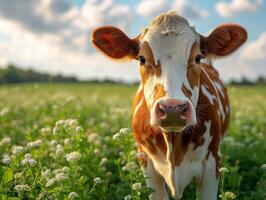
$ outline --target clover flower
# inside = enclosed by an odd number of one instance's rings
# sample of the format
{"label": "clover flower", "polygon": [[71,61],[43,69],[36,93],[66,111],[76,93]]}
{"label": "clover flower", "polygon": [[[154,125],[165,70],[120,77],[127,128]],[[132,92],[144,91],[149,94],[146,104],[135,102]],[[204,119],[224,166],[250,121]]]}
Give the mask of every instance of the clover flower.
{"label": "clover flower", "polygon": [[38,139],[40,140],[38,140],[31,142],[28,143],[27,146],[33,148],[38,147],[42,144],[42,140]]}
{"label": "clover flower", "polygon": [[64,145],[66,146],[70,146],[71,144],[71,139],[67,138],[64,140]]}
{"label": "clover flower", "polygon": [[68,179],[67,175],[65,173],[61,172],[57,174],[56,173],[55,178],[58,182]]}
{"label": "clover flower", "polygon": [[15,155],[17,155],[23,152],[24,148],[23,146],[13,146],[12,149],[12,153]]}
{"label": "clover flower", "polygon": [[261,169],[266,170],[266,163],[262,165],[261,168]]}
{"label": "clover flower", "polygon": [[41,133],[47,135],[51,133],[51,128],[50,127],[46,127],[41,129]]}
{"label": "clover flower", "polygon": [[141,183],[135,183],[132,185],[132,189],[135,190],[141,190],[142,186]]}
{"label": "clover flower", "polygon": [[81,126],[77,126],[75,130],[77,134],[82,134],[84,130]]}
{"label": "clover flower", "polygon": [[25,156],[24,154],[24,158],[21,162],[22,165],[27,165],[27,163],[30,167],[34,167],[36,165],[37,161],[33,159],[32,158],[31,154],[26,154]]}
{"label": "clover flower", "polygon": [[113,139],[115,140],[121,136],[122,135],[128,134],[130,131],[130,129],[126,128],[121,128],[119,132],[113,135]]}
{"label": "clover flower", "polygon": [[65,156],[67,161],[70,162],[74,162],[80,160],[81,156],[81,154],[77,151],[73,151],[75,152],[72,152],[68,154]]}
{"label": "clover flower", "polygon": [[5,154],[4,154],[1,161],[3,164],[9,165],[11,163],[11,159],[9,155]]}
{"label": "clover flower", "polygon": [[14,188],[16,192],[21,193],[26,191],[29,190],[29,186],[26,184],[22,185],[24,184],[18,184],[20,185],[15,185],[15,187]]}
{"label": "clover flower", "polygon": [[51,140],[50,143],[51,146],[55,146],[59,143],[55,140]]}
{"label": "clover flower", "polygon": [[229,199],[236,199],[237,197],[233,192],[227,191],[226,193],[225,191],[225,196]]}
{"label": "clover flower", "polygon": [[124,200],[131,200],[132,198],[132,196],[130,195],[128,195],[124,197]]}
{"label": "clover flower", "polygon": [[56,183],[56,179],[54,178],[52,178],[48,180],[45,186],[48,187],[49,187],[55,184]]}
{"label": "clover flower", "polygon": [[230,171],[225,167],[221,167],[219,170],[220,173],[228,173]]}
{"label": "clover flower", "polygon": [[70,194],[69,192],[68,198],[71,199],[78,198],[80,196],[75,192],[71,192]]}
{"label": "clover flower", "polygon": [[41,171],[41,174],[44,179],[49,179],[49,178],[51,175],[51,170],[49,169],[44,170],[46,171]]}
{"label": "clover flower", "polygon": [[102,181],[100,177],[96,177],[95,179],[94,177],[94,182],[95,184],[99,184],[103,182]]}
{"label": "clover flower", "polygon": [[105,165],[108,161],[108,159],[106,158],[102,158],[100,162],[100,165]]}
{"label": "clover flower", "polygon": [[4,146],[10,144],[11,144],[11,138],[9,137],[4,137],[0,142],[0,146]]}

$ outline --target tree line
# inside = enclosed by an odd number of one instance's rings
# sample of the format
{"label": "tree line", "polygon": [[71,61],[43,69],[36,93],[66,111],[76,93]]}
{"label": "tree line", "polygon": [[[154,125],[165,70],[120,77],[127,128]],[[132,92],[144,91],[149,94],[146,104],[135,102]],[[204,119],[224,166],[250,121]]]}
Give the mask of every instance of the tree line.
{"label": "tree line", "polygon": [[[10,64],[5,67],[1,68],[0,69],[0,84],[18,83],[39,82],[64,82],[75,83],[80,82],[99,83],[103,83],[120,84],[124,83],[121,81],[117,81],[109,79],[100,80],[96,79],[86,80],[88,81],[82,81],[78,79],[74,76],[64,76],[59,74],[57,75],[53,75],[46,73],[41,73],[36,71],[32,69],[22,69],[12,64]],[[263,76],[259,76],[256,81],[251,81],[248,79],[244,77],[240,80],[232,80],[228,83],[231,85],[266,85],[266,77]],[[138,84],[138,82],[135,82],[131,84]]]}

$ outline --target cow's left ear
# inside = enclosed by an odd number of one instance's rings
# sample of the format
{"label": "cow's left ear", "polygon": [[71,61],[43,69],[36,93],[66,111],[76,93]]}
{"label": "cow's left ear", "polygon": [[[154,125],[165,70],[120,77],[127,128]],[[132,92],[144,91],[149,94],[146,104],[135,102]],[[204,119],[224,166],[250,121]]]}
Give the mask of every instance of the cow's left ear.
{"label": "cow's left ear", "polygon": [[239,25],[235,24],[224,24],[219,26],[214,30],[212,31],[210,35],[206,37],[202,36],[200,36],[200,40],[201,48],[202,53],[206,55],[211,54],[217,56],[225,56],[230,54],[233,52],[243,44],[247,39],[247,32],[244,28]]}
{"label": "cow's left ear", "polygon": [[108,57],[117,60],[123,60],[126,58],[130,58],[132,59],[138,57],[139,47],[137,39],[130,39],[124,32],[117,28],[112,26],[104,26],[99,28],[92,32],[91,37],[91,41],[98,50]]}

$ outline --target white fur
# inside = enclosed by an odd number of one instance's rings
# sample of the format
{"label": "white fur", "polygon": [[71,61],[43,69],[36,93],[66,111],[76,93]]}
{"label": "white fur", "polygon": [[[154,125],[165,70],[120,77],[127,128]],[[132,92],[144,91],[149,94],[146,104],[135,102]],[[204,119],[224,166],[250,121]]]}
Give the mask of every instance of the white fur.
{"label": "white fur", "polygon": [[209,92],[206,88],[207,88],[203,83],[201,86],[202,93],[208,98],[210,103],[214,105],[214,101],[215,97],[211,94]]}

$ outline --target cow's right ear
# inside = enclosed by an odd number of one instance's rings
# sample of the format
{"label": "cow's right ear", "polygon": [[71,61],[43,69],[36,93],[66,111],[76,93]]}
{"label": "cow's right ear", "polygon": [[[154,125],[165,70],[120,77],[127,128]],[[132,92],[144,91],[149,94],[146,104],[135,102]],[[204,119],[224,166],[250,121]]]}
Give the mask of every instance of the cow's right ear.
{"label": "cow's right ear", "polygon": [[99,28],[95,30],[91,33],[91,41],[98,50],[108,57],[119,61],[121,60],[128,59],[133,59],[137,57],[139,52],[139,45],[137,39],[130,39],[124,32],[119,29],[115,27],[109,26],[105,26]]}

